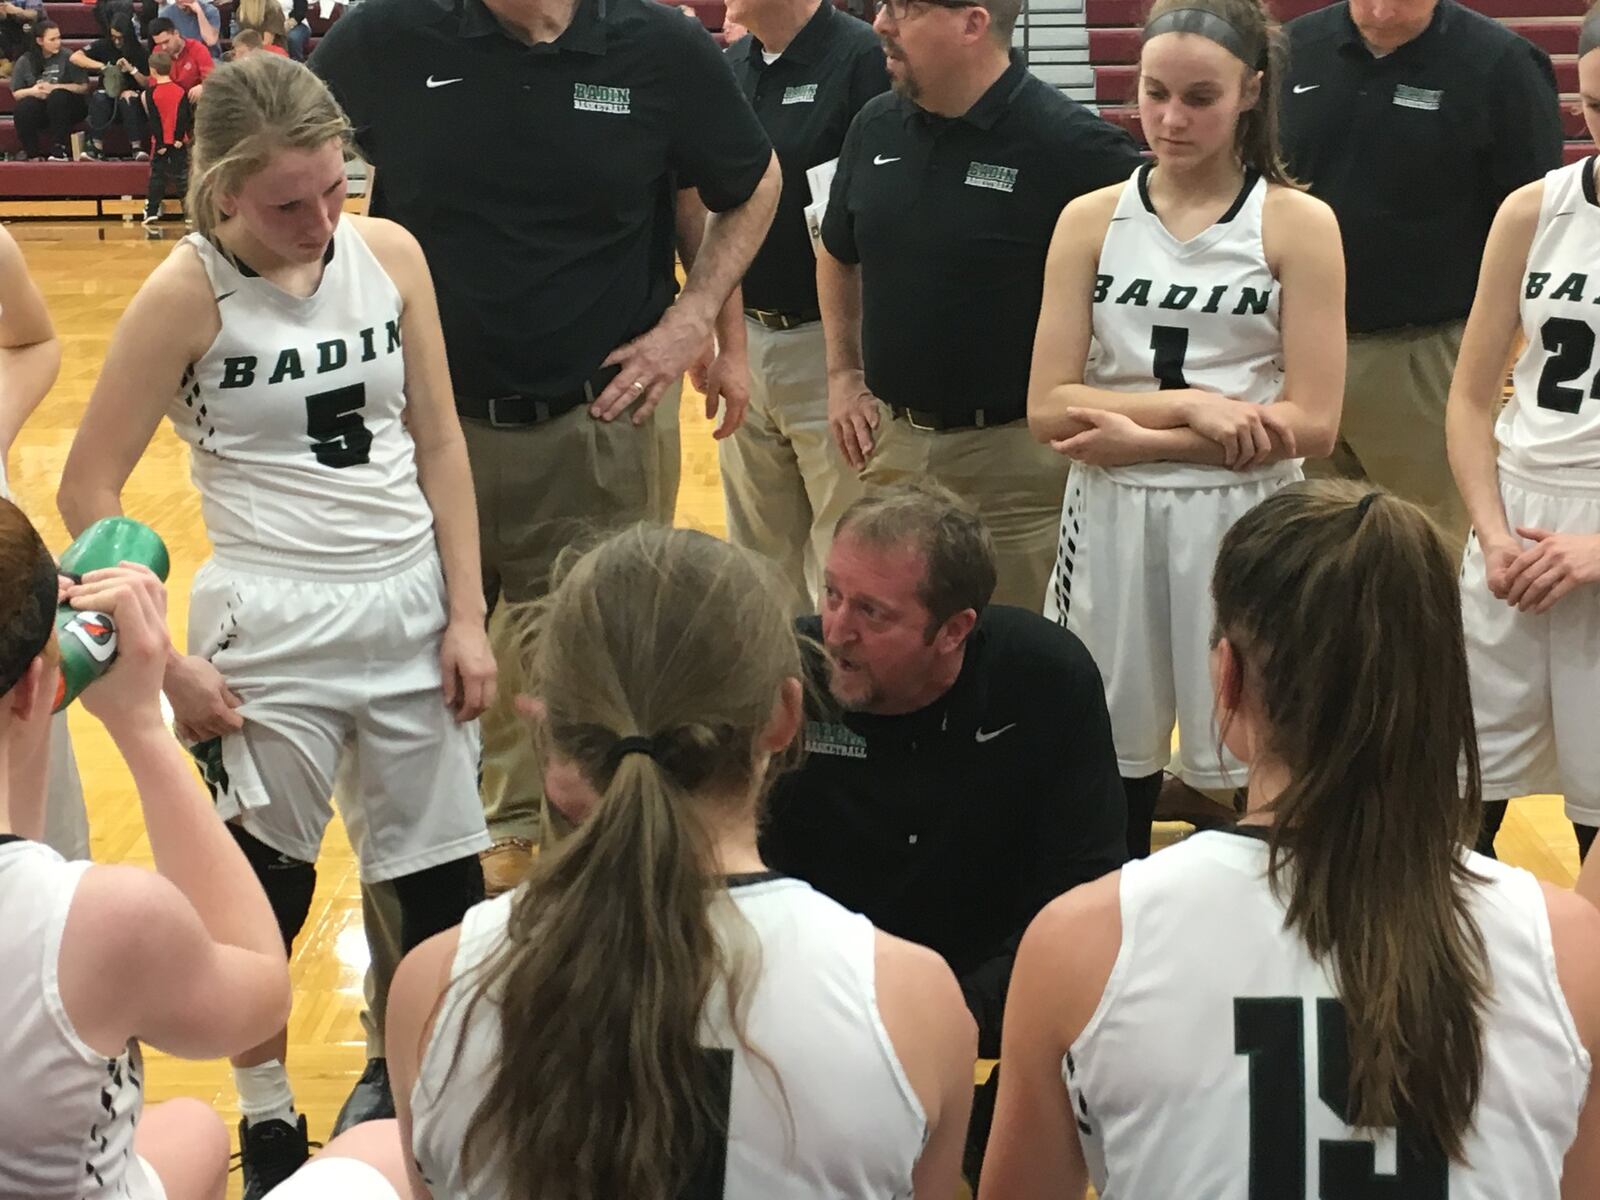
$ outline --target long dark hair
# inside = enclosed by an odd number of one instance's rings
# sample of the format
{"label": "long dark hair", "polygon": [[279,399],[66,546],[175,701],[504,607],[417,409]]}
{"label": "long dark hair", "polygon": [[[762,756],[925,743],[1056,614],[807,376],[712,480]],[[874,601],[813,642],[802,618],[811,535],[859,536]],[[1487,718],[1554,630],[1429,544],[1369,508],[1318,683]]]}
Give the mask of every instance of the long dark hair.
{"label": "long dark hair", "polygon": [[1254,55],[1261,74],[1260,95],[1254,107],[1240,114],[1236,131],[1236,149],[1243,163],[1273,183],[1299,188],[1283,162],[1279,145],[1279,86],[1286,67],[1287,47],[1282,28],[1260,0],[1154,0],[1145,21],[1145,27],[1171,9],[1197,9],[1212,13],[1236,29]]}
{"label": "long dark hair", "polygon": [[[748,807],[774,773],[759,743],[787,679],[801,678],[799,643],[770,572],[755,556],[702,533],[641,526],[618,534],[577,560],[545,602],[523,624],[527,689],[547,706],[539,737],[545,750],[576,766],[601,799],[573,836],[542,853],[513,903],[508,937],[475,984],[473,1005],[492,995],[499,1006],[502,1049],[498,1071],[485,1089],[463,1155],[463,1175],[489,1170],[506,1195],[525,1200],[670,1200],[680,1194],[719,1127],[715,1068],[700,1047],[699,1026],[707,997],[718,988],[740,1038],[753,958],[717,936],[711,909],[730,902],[711,852],[714,828],[757,818]],[[621,738],[649,737],[650,752],[618,754]]]}
{"label": "long dark hair", "polygon": [[[45,57],[41,43],[44,36],[51,30],[58,30],[59,26],[54,22],[46,20],[38,23],[33,27],[33,42],[27,53],[36,73],[42,74],[45,68]],[[66,52],[64,48],[57,53]]]}
{"label": "long dark hair", "polygon": [[1455,563],[1423,511],[1392,495],[1347,482],[1298,483],[1273,495],[1241,518],[1222,540],[1213,581],[1217,634],[1231,643],[1270,726],[1268,751],[1290,772],[1290,783],[1273,803],[1270,868],[1274,889],[1286,899],[1287,923],[1331,969],[1348,1017],[1350,1123],[1359,1127],[1404,1127],[1431,1138],[1445,1154],[1460,1161],[1480,1093],[1484,1066],[1484,1009],[1490,989],[1485,946],[1468,901],[1481,877],[1472,872],[1461,847],[1474,842],[1481,817],[1481,784]]}

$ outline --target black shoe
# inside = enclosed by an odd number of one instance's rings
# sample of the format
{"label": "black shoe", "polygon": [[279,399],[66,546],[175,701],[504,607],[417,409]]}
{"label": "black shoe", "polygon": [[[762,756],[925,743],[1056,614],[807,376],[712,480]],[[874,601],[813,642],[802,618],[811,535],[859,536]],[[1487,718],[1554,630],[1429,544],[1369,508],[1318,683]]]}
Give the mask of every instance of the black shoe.
{"label": "black shoe", "polygon": [[370,1121],[396,1118],[396,1111],[385,1057],[368,1059],[366,1068],[339,1112],[333,1130],[334,1137],[356,1125]]}
{"label": "black shoe", "polygon": [[300,1114],[295,1125],[276,1119],[269,1119],[254,1124],[241,1119],[239,1131],[241,1165],[243,1169],[243,1200],[260,1200],[275,1187],[284,1182],[309,1159],[306,1116]]}

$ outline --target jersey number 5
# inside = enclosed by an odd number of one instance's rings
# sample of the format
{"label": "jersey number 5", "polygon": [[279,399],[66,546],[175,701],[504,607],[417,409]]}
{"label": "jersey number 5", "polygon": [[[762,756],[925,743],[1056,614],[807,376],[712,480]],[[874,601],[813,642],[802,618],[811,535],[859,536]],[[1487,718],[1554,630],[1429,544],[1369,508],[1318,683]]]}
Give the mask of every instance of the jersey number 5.
{"label": "jersey number 5", "polygon": [[319,463],[334,468],[344,468],[368,463],[373,439],[359,412],[365,405],[365,386],[359,383],[306,397],[308,435],[312,440],[312,450]]}
{"label": "jersey number 5", "polygon": [[[1568,413],[1577,413],[1585,396],[1581,389],[1568,386],[1591,367],[1597,338],[1592,327],[1585,321],[1558,317],[1546,320],[1540,330],[1540,340],[1548,356],[1537,384],[1537,405],[1542,408]],[[1589,396],[1600,400],[1600,372],[1597,372]]]}
{"label": "jersey number 5", "polygon": [[[1297,997],[1234,999],[1235,1051],[1248,1057],[1250,1134],[1249,1200],[1302,1200],[1306,1197],[1307,1105],[1304,1027],[1305,1002]],[[1448,1196],[1448,1159],[1427,1141],[1401,1132],[1397,1138],[1395,1173],[1378,1175],[1372,1141],[1319,1139],[1317,1196],[1322,1200],[1445,1200]],[[1347,1016],[1340,1000],[1325,998],[1316,1001],[1318,1097],[1341,1121],[1350,1122]]]}

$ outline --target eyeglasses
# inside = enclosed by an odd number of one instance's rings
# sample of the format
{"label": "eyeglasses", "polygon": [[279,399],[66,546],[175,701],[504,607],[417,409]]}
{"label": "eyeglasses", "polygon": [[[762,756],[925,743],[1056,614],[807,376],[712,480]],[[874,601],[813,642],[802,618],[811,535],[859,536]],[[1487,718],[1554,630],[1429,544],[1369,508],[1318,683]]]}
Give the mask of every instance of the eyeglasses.
{"label": "eyeglasses", "polygon": [[906,20],[916,8],[934,8],[959,9],[985,6],[978,0],[883,0],[879,11],[886,13],[896,24]]}

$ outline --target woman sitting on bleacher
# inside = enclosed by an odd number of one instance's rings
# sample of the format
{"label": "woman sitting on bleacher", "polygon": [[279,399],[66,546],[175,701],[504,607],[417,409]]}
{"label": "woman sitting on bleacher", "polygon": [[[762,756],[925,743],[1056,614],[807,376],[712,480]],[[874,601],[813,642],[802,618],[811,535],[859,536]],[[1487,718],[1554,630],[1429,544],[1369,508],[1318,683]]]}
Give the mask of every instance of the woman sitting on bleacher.
{"label": "woman sitting on bleacher", "polygon": [[34,46],[14,67],[10,86],[16,101],[14,118],[16,129],[26,157],[30,159],[46,158],[43,136],[47,126],[54,142],[47,156],[53,160],[70,160],[70,139],[73,127],[85,118],[88,110],[86,96],[89,86],[87,73],[71,59],[63,48],[59,27],[54,22],[44,21],[34,26]]}
{"label": "woman sitting on bleacher", "polygon": [[101,73],[101,88],[88,94],[89,131],[83,156],[90,158],[105,158],[104,135],[113,125],[122,124],[127,134],[133,158],[148,159],[141,89],[148,85],[148,51],[138,39],[131,12],[121,12],[113,17],[108,35],[73,53],[70,61],[87,71]]}

